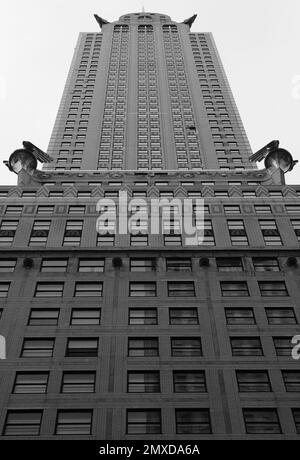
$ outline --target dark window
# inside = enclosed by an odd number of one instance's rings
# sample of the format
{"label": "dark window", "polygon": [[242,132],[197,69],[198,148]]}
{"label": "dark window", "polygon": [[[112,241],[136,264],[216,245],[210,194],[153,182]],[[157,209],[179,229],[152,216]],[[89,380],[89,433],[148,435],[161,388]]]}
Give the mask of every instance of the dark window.
{"label": "dark window", "polygon": [[259,337],[231,337],[230,339],[232,351],[232,356],[263,356],[263,352],[261,342]]}
{"label": "dark window", "polygon": [[138,409],[140,410],[129,409],[127,412],[127,434],[161,434],[161,413],[160,409]]}
{"label": "dark window", "polygon": [[270,206],[268,205],[256,205],[254,206],[256,214],[272,214],[272,211]]}
{"label": "dark window", "polygon": [[71,410],[59,410],[57,414],[55,433],[57,435],[90,435],[92,427],[92,410],[77,410],[79,411]]}
{"label": "dark window", "polygon": [[183,393],[205,392],[207,391],[205,375],[205,371],[190,371],[184,370],[186,371],[173,371],[174,392]]}
{"label": "dark window", "polygon": [[63,242],[63,246],[80,246],[81,239],[83,226],[83,221],[67,221],[65,229]]}
{"label": "dark window", "polygon": [[164,245],[167,246],[181,246],[182,244],[182,236],[178,234],[171,234],[169,235],[165,234],[164,237]]}
{"label": "dark window", "polygon": [[129,324],[132,325],[144,325],[157,324],[158,320],[157,319],[157,309],[155,308],[147,308],[145,309],[141,308],[130,308],[129,311]]}
{"label": "dark window", "polygon": [[238,257],[226,257],[222,258],[216,258],[218,270],[223,272],[238,271],[243,271],[242,259]]}
{"label": "dark window", "polygon": [[35,221],[32,229],[29,242],[29,246],[45,246],[48,238],[51,221]]}
{"label": "dark window", "polygon": [[295,312],[293,308],[265,308],[266,314],[268,321],[269,324],[274,325],[280,325],[297,324],[297,320],[295,314]]}
{"label": "dark window", "polygon": [[98,338],[70,338],[67,343],[66,354],[67,357],[98,357]]}
{"label": "dark window", "polygon": [[63,373],[62,379],[61,392],[64,393],[94,393],[95,389],[96,372],[80,371],[68,371]]}
{"label": "dark window", "polygon": [[129,295],[132,297],[155,297],[156,295],[156,283],[154,282],[130,282],[129,287]]}
{"label": "dark window", "polygon": [[116,235],[107,233],[107,234],[100,235],[99,233],[97,236],[97,246],[113,246],[115,241],[115,236]]}
{"label": "dark window", "polygon": [[195,295],[195,289],[194,282],[192,281],[185,281],[187,282],[181,281],[168,281],[168,296],[171,297],[180,297],[185,296],[194,297]]}
{"label": "dark window", "polygon": [[300,433],[300,408],[294,408],[296,409],[292,409],[292,412],[296,428],[296,431],[299,435]]}
{"label": "dark window", "polygon": [[261,295],[262,296],[275,296],[273,297],[280,296],[288,296],[288,292],[284,281],[270,281],[262,282],[263,281],[259,282],[258,283]]}
{"label": "dark window", "polygon": [[47,392],[47,388],[49,376],[49,372],[17,372],[14,384],[13,393],[18,394],[43,394]]}
{"label": "dark window", "polygon": [[283,380],[285,385],[285,388],[287,392],[300,392],[300,370],[283,370],[282,373]]}
{"label": "dark window", "polygon": [[37,436],[40,434],[40,430],[43,412],[42,410],[8,410],[3,431],[3,435],[8,436]]}
{"label": "dark window", "polygon": [[241,220],[228,220],[228,225],[229,233],[231,241],[231,244],[235,246],[238,245],[248,245],[248,240],[245,228],[244,227],[244,222]]}
{"label": "dark window", "polygon": [[131,234],[130,237],[130,245],[133,246],[147,246],[148,244],[148,235],[142,234]]}
{"label": "dark window", "polygon": [[280,271],[279,262],[278,264],[278,259],[274,257],[253,257],[253,263],[255,271],[259,272],[270,271]]}
{"label": "dark window", "polygon": [[59,309],[31,309],[29,318],[28,323],[29,326],[50,326],[54,325],[54,326],[58,324],[59,315],[60,311]]}
{"label": "dark window", "polygon": [[138,337],[134,338],[129,338],[128,341],[128,356],[136,357],[145,356],[158,356],[159,354],[159,345],[158,338],[151,338],[149,337],[145,338],[141,338]]}
{"label": "dark window", "polygon": [[199,323],[198,319],[198,315],[197,308],[170,308],[169,311],[169,323],[173,325],[194,325]]}
{"label": "dark window", "polygon": [[4,220],[1,222],[0,231],[0,245],[3,246],[7,247],[11,246],[12,243],[14,239],[15,235],[19,222],[17,221],[12,221]]}
{"label": "dark window", "polygon": [[197,337],[171,337],[171,352],[172,356],[202,356],[203,354],[202,349],[201,338]]}
{"label": "dark window", "polygon": [[259,223],[264,240],[264,241],[267,246],[271,245],[275,245],[280,246],[282,245],[280,234],[278,230],[277,225],[275,220],[259,220]]}
{"label": "dark window", "polygon": [[281,433],[281,428],[278,416],[276,409],[254,409],[243,409],[243,412],[246,430],[247,434],[277,434]]}
{"label": "dark window", "polygon": [[127,375],[127,391],[130,393],[153,393],[160,392],[160,375],[159,371],[129,371]]}
{"label": "dark window", "polygon": [[207,434],[211,433],[211,425],[210,418],[209,409],[175,409],[176,419],[176,434]]}
{"label": "dark window", "polygon": [[225,297],[249,296],[248,286],[246,281],[230,282],[232,281],[221,281],[220,284],[222,296]]}
{"label": "dark window", "polygon": [[261,371],[256,371],[242,370],[240,371],[236,371],[236,375],[238,386],[240,392],[268,392],[272,391],[272,390],[269,378],[268,371],[263,370]]}
{"label": "dark window", "polygon": [[86,308],[80,309],[76,308],[72,309],[70,325],[99,325],[101,320],[101,310],[96,308],[94,309],[90,309]]}
{"label": "dark window", "polygon": [[167,258],[166,261],[166,265],[167,271],[191,271],[192,269],[192,262],[190,258],[174,259],[176,258]]}
{"label": "dark window", "polygon": [[55,339],[53,338],[26,338],[24,340],[21,355],[21,357],[31,357],[29,358],[36,357],[40,358],[43,357],[52,357],[53,355]]}
{"label": "dark window", "polygon": [[291,357],[292,353],[292,349],[293,347],[291,341],[292,337],[273,337],[273,340],[276,353],[277,356],[287,356]]}
{"label": "dark window", "polygon": [[252,308],[225,308],[226,321],[228,325],[255,325],[256,323],[254,312]]}

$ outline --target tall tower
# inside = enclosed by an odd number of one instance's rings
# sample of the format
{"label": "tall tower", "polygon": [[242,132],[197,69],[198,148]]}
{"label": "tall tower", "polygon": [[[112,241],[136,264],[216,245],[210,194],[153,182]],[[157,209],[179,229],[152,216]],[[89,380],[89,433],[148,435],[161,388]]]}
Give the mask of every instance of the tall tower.
{"label": "tall tower", "polygon": [[249,169],[254,167],[249,161],[250,147],[228,84],[212,35],[208,33],[191,33],[190,28],[194,17],[182,23],[175,23],[169,16],[149,13],[138,13],[120,17],[119,21],[110,23],[99,21],[103,33],[80,33],[48,151],[55,160],[47,165],[47,169],[72,170],[76,169],[100,170],[195,170],[225,168]]}
{"label": "tall tower", "polygon": [[[18,186],[0,186],[0,434],[1,438],[139,440],[264,439],[300,439],[300,373],[297,348],[300,316],[299,252],[300,230],[300,185],[286,185],[284,175],[296,164],[291,155],[274,141],[252,154],[211,34],[190,32],[195,16],[178,24],[164,14],[138,13],[125,15],[112,24],[96,15],[102,33],[80,34],[47,153],[27,141],[6,162],[10,171],[18,174]],[[184,232],[177,232],[174,215],[170,232],[98,233],[99,199],[109,198],[114,207],[121,191],[127,193],[128,198],[143,200],[144,207],[157,198],[182,200],[200,198],[204,200],[204,242],[197,246],[188,245]],[[127,207],[121,217],[132,217],[132,207]],[[254,162],[263,160],[264,168],[257,169]],[[197,213],[197,206],[193,206],[193,219]]]}

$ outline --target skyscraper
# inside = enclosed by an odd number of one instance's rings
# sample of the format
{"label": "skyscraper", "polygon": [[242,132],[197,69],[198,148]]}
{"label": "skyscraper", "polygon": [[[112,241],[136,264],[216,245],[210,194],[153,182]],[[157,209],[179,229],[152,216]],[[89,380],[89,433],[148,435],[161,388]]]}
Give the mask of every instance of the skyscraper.
{"label": "skyscraper", "polygon": [[[297,349],[292,353],[292,338],[300,334],[299,280],[300,186],[285,186],[284,174],[294,167],[293,157],[274,140],[253,156],[211,33],[191,33],[194,16],[178,24],[163,14],[138,13],[125,15],[112,24],[96,15],[102,33],[80,33],[47,154],[29,142],[12,154],[6,165],[18,175],[18,186],[0,186],[0,315],[0,334],[6,343],[6,350],[1,347],[0,378],[0,428],[2,437],[45,439],[237,439],[298,439],[300,431],[300,373]],[[97,233],[96,222],[103,209],[97,203],[103,198],[117,201],[120,190],[131,198],[149,201],[154,198],[204,199],[204,242],[198,246],[189,246],[173,215],[168,233],[153,234],[149,229],[135,233]],[[265,159],[265,169],[257,169],[254,162]],[[37,169],[38,161],[45,164],[42,170]]]}

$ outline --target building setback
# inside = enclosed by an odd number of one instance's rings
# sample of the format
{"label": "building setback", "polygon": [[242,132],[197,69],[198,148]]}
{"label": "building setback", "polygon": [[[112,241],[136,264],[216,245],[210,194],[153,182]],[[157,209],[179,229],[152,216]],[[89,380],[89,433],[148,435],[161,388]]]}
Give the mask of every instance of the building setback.
{"label": "building setback", "polygon": [[[0,333],[6,340],[6,359],[0,360],[0,438],[67,439],[177,439],[298,439],[300,431],[300,363],[292,357],[292,338],[300,333],[299,280],[300,186],[286,185],[284,174],[295,165],[291,155],[274,141],[253,156],[211,33],[192,33],[193,16],[179,24],[164,14],[138,13],[125,15],[112,24],[96,15],[101,31],[97,33],[80,33],[47,153],[28,142],[10,156],[7,167],[18,174],[18,186],[0,186]],[[117,201],[119,191],[127,192],[129,199],[204,199],[205,232],[203,245],[186,245],[185,233],[97,234],[96,225],[100,210],[97,204],[101,197]],[[257,169],[255,162],[265,158],[265,168]],[[177,228],[175,216],[170,227]],[[37,170],[37,161],[45,164]]]}

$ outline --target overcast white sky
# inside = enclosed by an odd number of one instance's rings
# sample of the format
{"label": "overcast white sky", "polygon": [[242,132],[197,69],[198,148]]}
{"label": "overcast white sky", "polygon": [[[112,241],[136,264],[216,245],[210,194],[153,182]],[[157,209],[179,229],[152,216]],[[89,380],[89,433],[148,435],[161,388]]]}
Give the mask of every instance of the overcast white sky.
{"label": "overcast white sky", "polygon": [[[98,26],[92,14],[96,13],[110,21],[118,19],[122,14],[141,11],[143,5],[146,11],[169,14],[175,21],[182,21],[193,14],[199,13],[191,31],[200,32],[213,32],[233,92],[253,150],[257,150],[271,140],[279,138],[282,147],[288,149],[296,159],[300,159],[300,0],[211,0],[207,1],[193,0],[178,1],[164,0],[111,0],[104,2],[97,0],[1,0],[0,39],[0,184],[16,184],[16,178],[2,163],[15,149],[20,148],[22,140],[29,140],[46,151],[59,104],[78,33],[98,31]],[[300,184],[300,164],[286,176],[287,183]]]}

